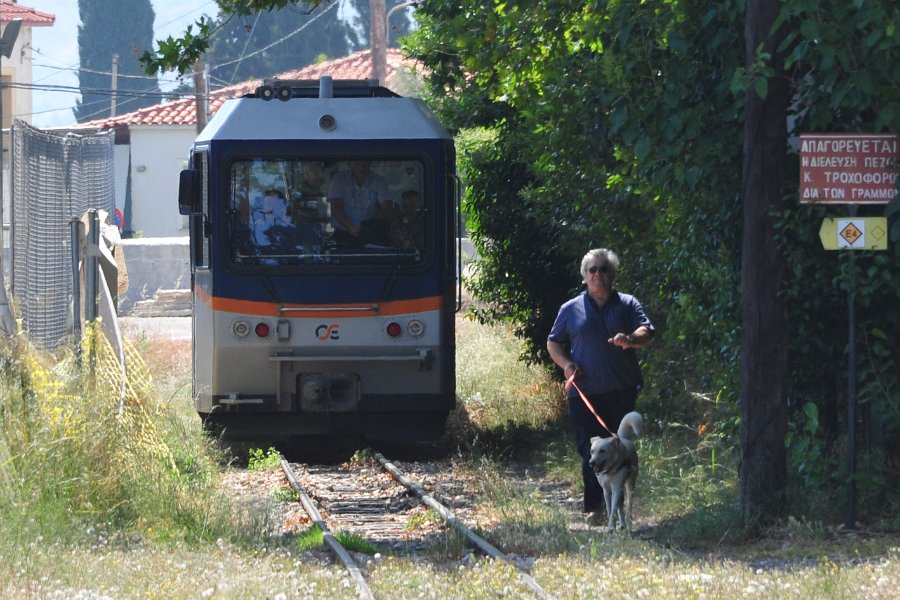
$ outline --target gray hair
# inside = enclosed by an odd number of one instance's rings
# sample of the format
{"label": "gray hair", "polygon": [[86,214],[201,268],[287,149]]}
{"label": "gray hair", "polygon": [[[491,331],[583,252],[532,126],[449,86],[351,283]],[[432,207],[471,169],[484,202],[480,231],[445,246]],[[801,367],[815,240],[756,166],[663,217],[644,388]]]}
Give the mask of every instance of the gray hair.
{"label": "gray hair", "polygon": [[611,277],[615,278],[619,268],[620,262],[616,253],[611,250],[604,248],[596,248],[588,251],[584,256],[581,262],[580,272],[583,277],[586,277],[589,264],[597,259],[603,259],[611,268]]}

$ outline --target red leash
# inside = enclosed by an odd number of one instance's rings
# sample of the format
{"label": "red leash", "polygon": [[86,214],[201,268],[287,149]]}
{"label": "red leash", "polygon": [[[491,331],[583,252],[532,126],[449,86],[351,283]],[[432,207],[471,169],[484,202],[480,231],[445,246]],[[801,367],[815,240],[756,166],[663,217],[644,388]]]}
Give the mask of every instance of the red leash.
{"label": "red leash", "polygon": [[567,385],[571,384],[576,390],[584,403],[603,428],[613,437],[617,437],[617,434],[611,431],[601,417],[597,413],[587,398],[574,381],[575,373],[567,380]]}

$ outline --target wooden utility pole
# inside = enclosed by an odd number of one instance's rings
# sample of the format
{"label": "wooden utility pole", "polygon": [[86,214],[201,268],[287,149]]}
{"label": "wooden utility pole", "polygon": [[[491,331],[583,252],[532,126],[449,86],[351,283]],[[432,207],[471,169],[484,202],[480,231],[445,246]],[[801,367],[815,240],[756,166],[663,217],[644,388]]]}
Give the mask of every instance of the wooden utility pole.
{"label": "wooden utility pole", "polygon": [[370,11],[371,15],[370,34],[370,49],[372,60],[372,78],[377,80],[382,85],[386,85],[386,17],[385,0],[370,0]]}
{"label": "wooden utility pole", "polygon": [[118,75],[119,55],[115,53],[112,56],[111,83],[111,98],[110,117],[116,116],[117,102],[117,83]]}
{"label": "wooden utility pole", "polygon": [[205,74],[205,67],[202,59],[198,59],[194,65],[194,71],[193,76],[195,88],[195,97],[196,129],[198,134],[204,129],[207,123],[208,97]]}
{"label": "wooden utility pole", "polygon": [[779,0],[748,0],[746,7],[745,36],[745,65],[755,65],[757,47],[772,55],[769,63],[776,73],[768,79],[768,89],[765,98],[759,98],[754,85],[749,86],[746,96],[742,181],[743,225],[741,272],[742,307],[740,465],[740,498],[743,515],[747,523],[755,523],[758,518],[779,513],[787,480],[786,450],[788,377],[787,345],[789,340],[789,324],[786,303],[779,295],[783,289],[786,275],[786,258],[778,247],[772,214],[782,209],[786,180],[787,146],[786,118],[790,95],[788,79],[783,73],[783,58],[776,49],[783,38],[783,28],[773,32],[772,26],[779,13]]}

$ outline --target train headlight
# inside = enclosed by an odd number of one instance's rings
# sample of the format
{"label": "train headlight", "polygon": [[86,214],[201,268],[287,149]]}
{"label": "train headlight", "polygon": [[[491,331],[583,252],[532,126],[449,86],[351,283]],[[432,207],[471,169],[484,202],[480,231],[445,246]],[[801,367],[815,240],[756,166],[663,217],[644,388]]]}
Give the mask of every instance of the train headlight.
{"label": "train headlight", "polygon": [[271,332],[271,328],[266,322],[261,322],[256,325],[254,330],[257,336],[261,338],[265,338],[269,336]]}
{"label": "train headlight", "polygon": [[400,324],[396,322],[390,322],[386,327],[386,332],[390,337],[395,338],[399,337],[402,333],[402,328]]}
{"label": "train headlight", "polygon": [[236,337],[241,338],[245,337],[249,334],[250,330],[250,326],[247,322],[242,320],[238,320],[233,323],[232,328],[233,333]]}
{"label": "train headlight", "polygon": [[319,125],[322,130],[328,132],[335,130],[336,126],[336,121],[335,117],[329,114],[325,114],[320,117],[319,121]]}
{"label": "train headlight", "polygon": [[414,319],[408,322],[407,329],[408,333],[413,337],[417,338],[422,336],[425,332],[425,325],[422,321],[417,319]]}

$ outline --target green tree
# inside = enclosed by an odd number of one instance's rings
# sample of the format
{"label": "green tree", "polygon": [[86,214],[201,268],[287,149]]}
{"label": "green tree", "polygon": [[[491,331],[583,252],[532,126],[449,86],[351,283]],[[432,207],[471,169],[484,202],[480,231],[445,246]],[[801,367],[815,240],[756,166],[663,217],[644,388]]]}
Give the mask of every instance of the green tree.
{"label": "green tree", "polygon": [[[898,126],[897,5],[883,0],[856,0],[839,7],[801,0],[745,3],[628,0],[575,3],[566,1],[485,3],[434,0],[421,6],[412,48],[429,69],[433,102],[447,123],[462,131],[477,127],[479,143],[461,147],[465,157],[469,222],[482,259],[475,291],[488,305],[483,316],[511,319],[539,357],[556,306],[579,285],[573,266],[586,248],[603,245],[621,250],[626,266],[622,281],[646,300],[661,326],[661,341],[647,356],[654,374],[667,394],[684,387],[711,391],[742,406],[742,505],[750,518],[779,506],[788,481],[784,440],[791,442],[791,466],[813,488],[841,485],[840,438],[824,438],[816,420],[839,424],[847,398],[834,398],[841,375],[822,377],[821,367],[842,357],[846,340],[823,329],[841,321],[842,292],[854,281],[853,293],[865,291],[869,320],[861,326],[873,344],[864,369],[886,373],[868,386],[870,406],[880,408],[878,429],[898,431],[896,343],[879,322],[898,323],[897,287],[898,253],[865,257],[872,266],[852,279],[837,255],[824,255],[815,235],[823,209],[796,205],[797,156],[787,152],[787,140],[801,131],[896,131]],[[833,481],[809,474],[837,473]],[[887,489],[871,490],[874,503]]]}
{"label": "green tree", "polygon": [[[79,80],[81,99],[76,102],[75,117],[80,122],[108,117],[111,113],[112,89],[116,88],[116,113],[128,112],[159,103],[161,99],[160,89],[156,78],[146,76],[138,59],[142,49],[152,46],[154,14],[150,0],[78,0],[81,23],[78,28],[79,57],[80,61]],[[112,80],[113,54],[118,55],[117,75],[116,82]]]}

